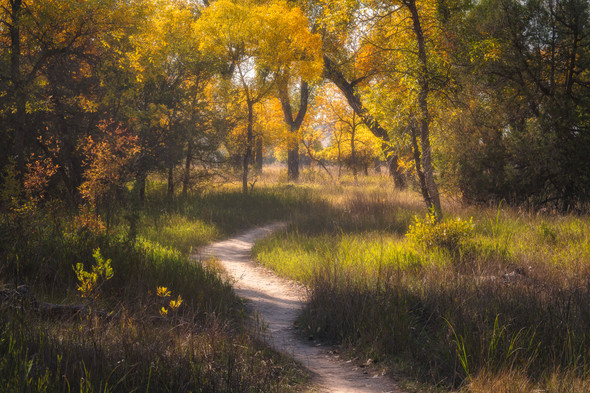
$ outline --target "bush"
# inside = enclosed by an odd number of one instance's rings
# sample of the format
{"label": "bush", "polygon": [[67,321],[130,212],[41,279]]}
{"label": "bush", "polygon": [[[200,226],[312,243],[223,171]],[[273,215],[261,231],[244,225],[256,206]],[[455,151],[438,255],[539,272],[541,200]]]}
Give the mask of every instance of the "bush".
{"label": "bush", "polygon": [[424,219],[414,216],[414,223],[410,225],[406,236],[418,245],[426,248],[435,247],[455,253],[472,236],[473,230],[472,217],[467,221],[458,218],[451,220],[446,220],[442,222],[438,222],[435,214],[431,212]]}

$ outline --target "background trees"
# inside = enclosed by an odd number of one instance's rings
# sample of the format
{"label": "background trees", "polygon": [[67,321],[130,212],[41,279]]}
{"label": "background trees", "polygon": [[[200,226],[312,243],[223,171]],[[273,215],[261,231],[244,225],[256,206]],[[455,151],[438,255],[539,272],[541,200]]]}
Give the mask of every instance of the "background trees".
{"label": "background trees", "polygon": [[486,1],[480,3],[469,12],[461,29],[457,31],[462,47],[462,87],[461,100],[464,104],[460,119],[456,117],[451,126],[456,130],[445,150],[454,152],[445,156],[450,169],[449,177],[455,179],[465,198],[471,201],[507,200],[514,203],[532,206],[549,206],[560,210],[577,209],[587,202],[588,178],[588,149],[588,101],[589,87],[588,58],[589,52],[588,3],[575,1],[529,1],[522,3],[503,1]]}
{"label": "background trees", "polygon": [[[337,86],[358,123],[375,136],[397,186],[417,185],[428,207],[440,210],[438,185],[473,202],[504,201],[566,210],[584,208],[590,186],[588,157],[590,143],[588,139],[590,72],[588,3],[580,0],[533,0],[518,3],[510,0],[487,0],[473,5],[462,1],[281,1],[263,2],[142,0],[130,3],[114,0],[93,1],[3,0],[0,9],[0,130],[3,140],[0,164],[8,180],[11,172],[22,193],[30,168],[52,174],[43,182],[50,193],[74,205],[82,202],[80,191],[87,170],[84,143],[88,136],[97,141],[105,134],[100,125],[108,121],[138,137],[139,155],[127,164],[141,196],[148,172],[166,173],[171,196],[180,180],[185,194],[195,178],[192,171],[198,161],[202,171],[239,155],[243,189],[247,191],[250,164],[273,144],[287,148],[288,178],[297,179],[299,147],[314,155],[329,144],[320,124],[305,118],[321,109],[326,90],[319,88],[320,76]],[[285,132],[274,122],[275,109],[281,109]],[[266,119],[272,101],[273,120]]]}
{"label": "background trees", "polygon": [[255,112],[254,106],[259,103],[278,85],[285,113],[285,118],[294,132],[300,125],[305,112],[307,96],[307,85],[303,81],[302,90],[301,108],[297,117],[293,119],[287,90],[290,78],[309,79],[320,73],[321,65],[319,51],[319,38],[308,31],[306,18],[298,8],[289,6],[284,0],[259,5],[254,2],[236,2],[228,0],[221,0],[214,3],[204,14],[197,27],[202,33],[201,50],[215,53],[229,64],[228,80],[236,89],[236,94],[240,95],[245,105],[245,123],[242,183],[243,192],[247,194],[249,164],[253,154]]}
{"label": "background trees", "polygon": [[380,160],[382,155],[381,146],[381,141],[372,134],[366,125],[350,107],[337,88],[330,84],[326,84],[321,91],[315,103],[315,111],[313,120],[317,128],[323,129],[324,141],[327,145],[321,152],[321,157],[327,160],[334,161],[338,164],[338,175],[341,175],[343,166],[349,167],[356,182],[359,170],[368,175],[368,168],[374,166],[375,160]]}

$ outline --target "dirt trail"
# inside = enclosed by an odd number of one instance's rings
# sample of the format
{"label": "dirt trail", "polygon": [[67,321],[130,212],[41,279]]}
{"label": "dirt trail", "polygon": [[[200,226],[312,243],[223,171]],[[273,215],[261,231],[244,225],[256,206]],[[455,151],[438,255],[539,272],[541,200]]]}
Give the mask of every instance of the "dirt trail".
{"label": "dirt trail", "polygon": [[389,378],[381,375],[376,375],[367,368],[360,368],[351,362],[339,360],[330,347],[317,345],[313,342],[302,340],[296,333],[294,323],[304,304],[305,290],[293,282],[278,277],[262,267],[251,261],[251,250],[255,241],[286,227],[286,223],[276,223],[252,229],[232,238],[212,244],[200,250],[199,254],[195,255],[196,259],[213,256],[218,259],[231,278],[237,294],[241,297],[247,299],[249,304],[266,325],[270,344],[279,351],[290,355],[314,373],[315,381],[319,392],[353,393],[351,392],[368,393],[401,392]]}

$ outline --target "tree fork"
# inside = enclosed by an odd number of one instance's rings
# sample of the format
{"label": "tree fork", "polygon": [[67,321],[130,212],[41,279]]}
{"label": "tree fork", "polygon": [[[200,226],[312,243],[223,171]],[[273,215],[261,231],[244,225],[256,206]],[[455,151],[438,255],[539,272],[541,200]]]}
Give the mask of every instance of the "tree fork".
{"label": "tree fork", "polygon": [[[289,127],[291,134],[296,136],[302,124],[308,107],[309,91],[309,86],[307,82],[301,80],[300,85],[300,100],[298,113],[294,119],[292,109],[292,108],[286,83],[281,83],[279,86],[279,98],[282,108],[285,121]],[[287,164],[288,166],[288,179],[294,181],[298,180],[299,176],[299,141],[296,141],[293,147],[289,147],[288,154]]]}

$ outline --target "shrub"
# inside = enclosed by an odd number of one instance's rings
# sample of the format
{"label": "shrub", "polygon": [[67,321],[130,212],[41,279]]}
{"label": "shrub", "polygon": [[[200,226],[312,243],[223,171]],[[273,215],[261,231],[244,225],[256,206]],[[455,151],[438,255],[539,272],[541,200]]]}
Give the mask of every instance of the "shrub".
{"label": "shrub", "polygon": [[454,253],[472,236],[473,230],[472,218],[466,221],[459,218],[438,222],[435,214],[431,212],[422,219],[417,216],[414,217],[414,223],[410,225],[406,236],[417,244],[425,248],[435,247],[449,251]]}

